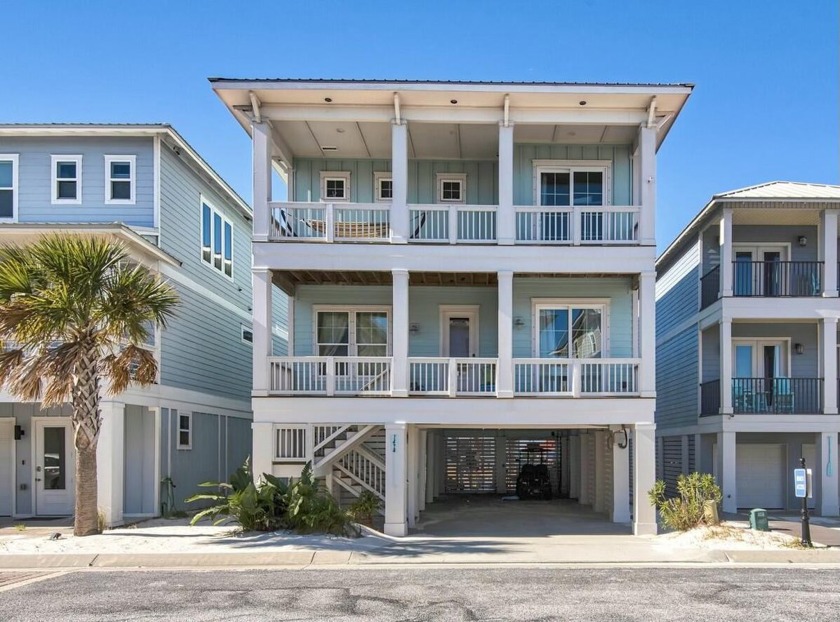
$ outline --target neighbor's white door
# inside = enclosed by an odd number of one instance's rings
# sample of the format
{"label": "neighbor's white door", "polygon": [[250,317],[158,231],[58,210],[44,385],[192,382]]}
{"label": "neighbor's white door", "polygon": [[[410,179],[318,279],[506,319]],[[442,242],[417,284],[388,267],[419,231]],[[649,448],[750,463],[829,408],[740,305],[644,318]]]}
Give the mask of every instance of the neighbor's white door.
{"label": "neighbor's white door", "polygon": [[736,482],[738,507],[744,508],[785,509],[785,476],[786,446],[782,444],[738,444],[736,450]]}
{"label": "neighbor's white door", "polygon": [[4,420],[0,418],[0,516],[11,516],[12,512],[12,500],[14,485],[13,477],[14,467],[12,453],[13,455],[14,431],[14,419],[8,418]]}
{"label": "neighbor's white door", "polygon": [[40,516],[64,516],[74,514],[74,461],[72,449],[72,433],[69,421],[59,419],[45,420],[34,421],[35,463],[35,513]]}

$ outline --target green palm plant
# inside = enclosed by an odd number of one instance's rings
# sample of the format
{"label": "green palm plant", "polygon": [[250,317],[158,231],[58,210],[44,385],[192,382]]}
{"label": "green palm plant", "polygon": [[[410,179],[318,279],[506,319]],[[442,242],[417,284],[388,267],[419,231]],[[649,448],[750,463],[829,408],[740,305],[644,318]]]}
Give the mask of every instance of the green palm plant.
{"label": "green palm plant", "polygon": [[143,346],[154,324],[164,327],[179,301],[175,291],[147,268],[132,262],[126,249],[120,244],[101,237],[51,235],[24,247],[8,246],[0,249],[0,384],[21,400],[41,402],[42,408],[70,403],[76,460],[74,535],[81,536],[99,533],[98,515],[96,450],[102,421],[100,402],[102,390],[114,396],[122,392],[133,382],[143,386],[153,383],[157,375],[157,364],[153,352]]}

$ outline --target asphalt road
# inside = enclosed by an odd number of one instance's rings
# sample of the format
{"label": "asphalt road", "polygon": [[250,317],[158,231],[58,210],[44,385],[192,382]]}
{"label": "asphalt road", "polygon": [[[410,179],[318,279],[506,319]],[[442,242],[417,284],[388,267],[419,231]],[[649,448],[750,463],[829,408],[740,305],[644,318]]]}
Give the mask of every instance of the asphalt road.
{"label": "asphalt road", "polygon": [[7,621],[171,620],[182,622],[213,620],[585,620],[611,621],[652,620],[824,621],[840,619],[840,590],[837,569],[759,568],[584,568],[409,569],[178,571],[77,571],[33,582],[31,573],[15,587],[13,573],[4,573],[6,587],[0,593],[0,619]]}

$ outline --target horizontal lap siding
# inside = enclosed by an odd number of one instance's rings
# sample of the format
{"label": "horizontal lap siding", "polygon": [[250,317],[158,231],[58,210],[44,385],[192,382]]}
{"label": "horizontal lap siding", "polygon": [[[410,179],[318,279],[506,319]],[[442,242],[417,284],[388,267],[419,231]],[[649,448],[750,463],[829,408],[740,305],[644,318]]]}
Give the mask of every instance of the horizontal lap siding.
{"label": "horizontal lap siding", "polygon": [[698,403],[698,359],[697,355],[698,335],[696,328],[692,327],[680,333],[657,347],[657,368],[656,387],[657,391],[656,410],[656,424],[661,427],[696,424],[699,410]]}
{"label": "horizontal lap siding", "polygon": [[[56,137],[4,137],[0,142],[0,153],[19,154],[19,198],[18,213],[20,222],[101,223],[121,222],[131,226],[154,227],[154,183],[153,140],[149,138],[127,137]],[[105,205],[106,176],[104,155],[136,155],[135,181],[135,205]],[[82,189],[82,204],[51,204],[52,167],[51,155],[82,155],[81,185]]]}
{"label": "horizontal lap siding", "polygon": [[664,273],[659,275],[656,285],[656,327],[657,339],[667,335],[677,327],[694,316],[698,310],[699,283],[700,273],[698,245],[694,244],[690,247],[681,258]]}
{"label": "horizontal lap siding", "polygon": [[[161,247],[182,263],[180,271],[193,285],[175,283],[181,297],[178,315],[162,336],[162,382],[167,385],[197,390],[230,397],[246,398],[250,395],[252,355],[251,346],[242,342],[241,329],[243,325],[250,327],[251,286],[250,223],[236,211],[231,201],[219,194],[166,146],[161,146]],[[233,281],[201,260],[201,196],[225,216],[233,226]],[[207,290],[239,309],[238,313],[206,295]]]}
{"label": "horizontal lap siding", "polygon": [[621,358],[632,356],[632,305],[631,282],[630,278],[529,278],[515,277],[513,287],[513,316],[524,321],[521,327],[514,326],[513,334],[513,357],[524,358],[535,356],[533,328],[534,322],[532,304],[536,299],[562,299],[572,301],[576,299],[609,299],[609,357]]}

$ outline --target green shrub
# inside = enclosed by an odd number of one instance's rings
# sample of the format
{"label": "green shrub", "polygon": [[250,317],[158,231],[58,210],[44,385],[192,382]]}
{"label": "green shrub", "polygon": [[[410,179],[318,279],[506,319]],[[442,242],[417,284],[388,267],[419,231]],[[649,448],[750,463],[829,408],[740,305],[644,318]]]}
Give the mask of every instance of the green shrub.
{"label": "green shrub", "polygon": [[347,535],[351,534],[349,517],[332,496],[312,475],[311,465],[307,463],[302,472],[301,477],[290,486],[285,498],[286,504],[286,517],[290,528],[302,533],[322,532],[337,535]]}
{"label": "green shrub", "polygon": [[381,507],[381,499],[369,490],[364,490],[356,501],[349,506],[348,513],[353,520],[364,525],[372,526],[373,516]]}
{"label": "green shrub", "polygon": [[680,474],[677,480],[677,487],[678,497],[668,498],[665,493],[666,483],[660,479],[656,481],[653,488],[648,492],[650,503],[658,509],[663,524],[668,528],[679,531],[686,531],[694,528],[705,522],[704,506],[707,501],[717,504],[722,500],[722,494],[712,475],[708,474],[695,472],[687,476]]}

